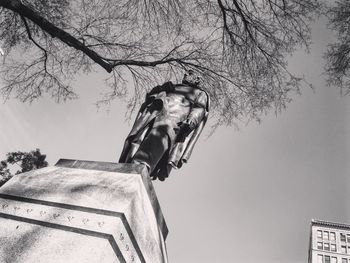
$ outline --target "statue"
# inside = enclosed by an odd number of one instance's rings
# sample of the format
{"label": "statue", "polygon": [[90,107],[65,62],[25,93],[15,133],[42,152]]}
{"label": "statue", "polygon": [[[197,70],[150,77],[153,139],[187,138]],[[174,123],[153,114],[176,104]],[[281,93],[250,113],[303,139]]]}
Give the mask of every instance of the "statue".
{"label": "statue", "polygon": [[153,180],[158,179],[162,181],[168,176],[172,168],[181,168],[182,164],[187,162],[192,152],[194,146],[207,120],[209,109],[209,97],[207,93],[200,88],[201,80],[191,69],[185,74],[181,84],[174,84],[171,82],[167,82],[160,86],[154,87],[146,96],[146,98],[139,111],[131,131],[126,139],[123,150],[121,154],[119,162],[124,163],[134,163],[143,164],[147,166],[149,173]]}

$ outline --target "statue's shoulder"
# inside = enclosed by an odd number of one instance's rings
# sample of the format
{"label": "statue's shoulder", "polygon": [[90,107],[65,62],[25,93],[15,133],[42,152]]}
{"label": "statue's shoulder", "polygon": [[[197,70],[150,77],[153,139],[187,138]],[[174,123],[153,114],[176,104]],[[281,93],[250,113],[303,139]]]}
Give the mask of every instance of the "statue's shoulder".
{"label": "statue's shoulder", "polygon": [[152,88],[150,92],[149,91],[148,96],[155,95],[160,93],[164,91],[167,92],[174,90],[174,84],[170,81],[168,81],[161,85],[158,85]]}
{"label": "statue's shoulder", "polygon": [[175,89],[175,85],[170,81],[168,81],[161,85],[161,91],[165,91],[166,93],[173,92]]}
{"label": "statue's shoulder", "polygon": [[166,82],[163,84],[162,85],[163,88],[166,89],[171,89],[175,86],[174,85],[171,81],[167,81],[169,82]]}

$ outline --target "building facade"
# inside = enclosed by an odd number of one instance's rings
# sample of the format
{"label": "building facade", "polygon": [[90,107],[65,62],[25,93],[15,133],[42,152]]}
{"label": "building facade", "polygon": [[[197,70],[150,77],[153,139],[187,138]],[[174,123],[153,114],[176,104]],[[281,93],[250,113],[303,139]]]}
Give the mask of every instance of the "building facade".
{"label": "building facade", "polygon": [[350,225],[317,220],[312,220],[311,225],[310,235],[309,252],[309,256],[308,263],[350,263]]}

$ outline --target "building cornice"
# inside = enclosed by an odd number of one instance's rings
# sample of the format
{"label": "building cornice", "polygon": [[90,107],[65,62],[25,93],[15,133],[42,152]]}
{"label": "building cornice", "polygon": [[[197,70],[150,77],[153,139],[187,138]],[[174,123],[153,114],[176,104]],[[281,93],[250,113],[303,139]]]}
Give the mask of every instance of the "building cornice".
{"label": "building cornice", "polygon": [[332,222],[322,220],[312,219],[311,224],[311,226],[320,226],[334,228],[348,230],[350,230],[350,225],[342,223]]}

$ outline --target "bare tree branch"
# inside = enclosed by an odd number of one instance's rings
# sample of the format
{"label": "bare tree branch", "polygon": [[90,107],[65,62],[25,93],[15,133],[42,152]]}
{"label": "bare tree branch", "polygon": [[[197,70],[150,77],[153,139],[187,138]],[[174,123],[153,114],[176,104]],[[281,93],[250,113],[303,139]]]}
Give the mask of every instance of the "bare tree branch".
{"label": "bare tree branch", "polygon": [[0,71],[6,85],[0,88],[3,95],[7,99],[12,94],[23,101],[30,101],[39,97],[44,93],[50,93],[56,100],[74,97],[74,90],[70,85],[78,74],[102,70],[110,73],[106,78],[106,83],[110,90],[102,99],[100,103],[107,103],[117,97],[124,97],[131,109],[135,108],[144,94],[153,86],[167,80],[180,81],[185,69],[192,69],[202,74],[205,80],[204,87],[212,98],[212,115],[218,125],[234,124],[236,120],[255,119],[260,121],[260,115],[270,110],[281,111],[290,101],[291,94],[300,92],[304,80],[288,71],[286,57],[291,55],[299,45],[308,48],[310,41],[310,33],[309,24],[315,16],[320,7],[318,0],[233,0],[196,0],[192,1],[178,0],[122,0],[118,1],[96,0],[5,0],[0,2],[0,27],[9,29],[0,33],[6,55],[4,64]]}
{"label": "bare tree branch", "polygon": [[20,0],[3,0],[0,4],[0,6],[11,10],[21,15],[21,17],[26,17],[32,21],[50,35],[59,39],[66,44],[74,48],[83,52],[88,56],[95,62],[103,67],[107,72],[111,72],[112,69],[110,65],[100,58],[100,56],[95,52],[87,47],[80,41],[67,32],[57,27],[41,16],[38,13],[24,5]]}
{"label": "bare tree branch", "polygon": [[342,93],[346,95],[350,95],[350,23],[349,25],[350,17],[350,2],[348,1],[341,0],[336,2],[336,4],[328,8],[327,13],[329,20],[329,27],[336,32],[338,37],[337,42],[329,45],[328,50],[325,56],[327,61],[326,68],[326,73],[328,76],[328,81],[329,85],[334,85],[340,88]]}
{"label": "bare tree branch", "polygon": [[47,71],[47,61],[48,57],[47,50],[41,46],[33,39],[31,35],[29,26],[28,26],[27,22],[23,16],[21,16],[22,19],[26,29],[28,36],[28,37],[37,47],[43,51],[45,59],[44,62],[44,67],[46,73]]}

